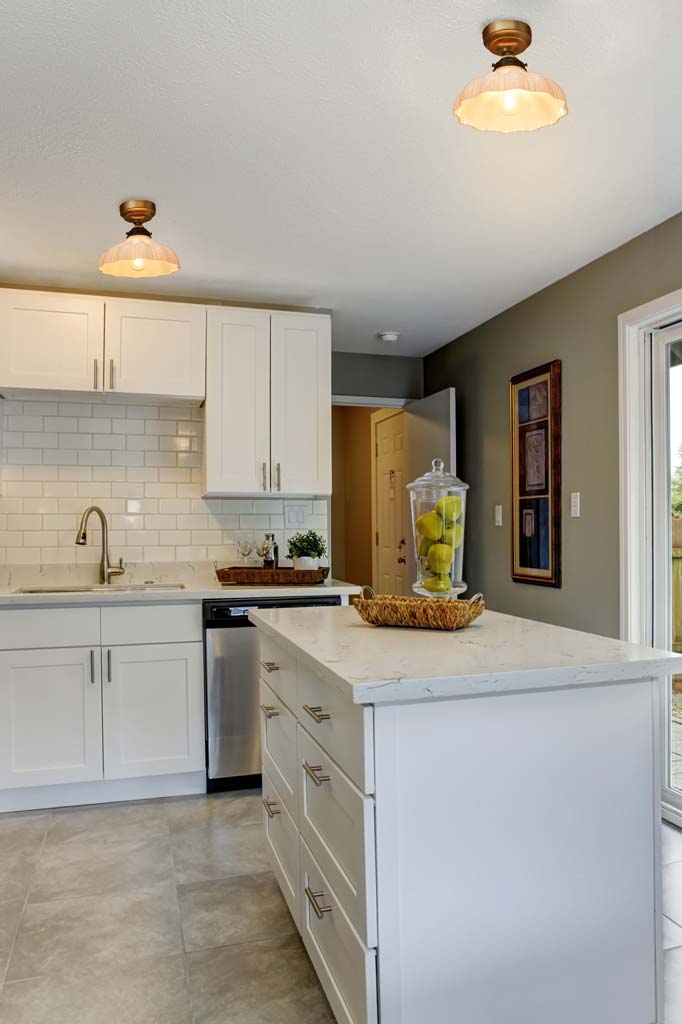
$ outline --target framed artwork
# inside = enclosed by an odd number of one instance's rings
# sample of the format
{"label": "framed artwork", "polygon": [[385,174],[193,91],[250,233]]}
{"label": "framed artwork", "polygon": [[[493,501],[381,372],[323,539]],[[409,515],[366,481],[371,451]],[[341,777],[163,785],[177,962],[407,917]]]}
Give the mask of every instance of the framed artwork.
{"label": "framed artwork", "polygon": [[556,360],[515,376],[510,380],[511,492],[512,578],[515,582],[530,583],[554,587],[561,587],[561,360]]}

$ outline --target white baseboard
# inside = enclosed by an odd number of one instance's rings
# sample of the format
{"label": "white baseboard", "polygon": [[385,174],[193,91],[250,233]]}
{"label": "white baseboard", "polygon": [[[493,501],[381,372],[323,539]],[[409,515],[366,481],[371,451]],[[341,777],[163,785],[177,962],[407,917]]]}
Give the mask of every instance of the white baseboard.
{"label": "white baseboard", "polygon": [[204,771],[121,780],[105,780],[61,785],[21,788],[0,791],[0,813],[74,806],[123,801],[132,801],[156,798],[206,793],[206,777]]}

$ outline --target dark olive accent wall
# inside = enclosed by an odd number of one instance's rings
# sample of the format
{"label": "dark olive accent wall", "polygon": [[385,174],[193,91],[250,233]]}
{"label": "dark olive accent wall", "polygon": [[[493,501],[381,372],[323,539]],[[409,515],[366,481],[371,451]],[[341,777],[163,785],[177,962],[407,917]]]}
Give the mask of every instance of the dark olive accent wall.
{"label": "dark olive accent wall", "polygon": [[332,390],[334,394],[343,395],[372,396],[384,398],[404,398],[417,399],[423,396],[423,383],[422,379],[423,361],[420,357],[393,356],[339,352],[332,352]]}
{"label": "dark olive accent wall", "polygon": [[[424,364],[425,395],[450,385],[457,390],[458,472],[471,486],[466,525],[465,571],[470,593],[481,589],[492,609],[617,637],[619,629],[619,511],[618,314],[682,287],[682,214],[677,215],[507,310],[426,357]],[[510,581],[509,378],[515,374],[557,358],[562,360],[563,408],[563,587],[557,590]],[[570,519],[570,491],[582,492],[582,518]],[[504,526],[494,527],[494,505],[503,504]]]}

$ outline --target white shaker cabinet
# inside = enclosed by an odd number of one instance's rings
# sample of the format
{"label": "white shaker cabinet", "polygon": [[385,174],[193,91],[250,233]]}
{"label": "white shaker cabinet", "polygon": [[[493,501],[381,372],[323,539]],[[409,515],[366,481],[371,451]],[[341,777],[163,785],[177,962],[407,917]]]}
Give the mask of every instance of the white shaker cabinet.
{"label": "white shaker cabinet", "polygon": [[102,725],[100,653],[98,648],[64,648],[41,650],[20,650],[0,652],[0,789],[90,781],[102,778]]}
{"label": "white shaker cabinet", "polygon": [[104,752],[104,779],[123,779],[170,773],[202,771],[205,765],[203,656],[202,643],[194,642],[114,646],[102,649],[102,685]]}
{"label": "white shaker cabinet", "polygon": [[207,322],[207,355],[205,429],[205,494],[211,495],[270,492],[270,315],[267,311],[227,308],[209,308]]}
{"label": "white shaker cabinet", "polygon": [[225,308],[208,310],[205,454],[205,495],[212,496],[261,493],[299,495],[331,493],[331,324],[329,316],[303,313],[280,313]]}
{"label": "white shaker cabinet", "polygon": [[203,305],[184,303],[115,299],[107,299],[105,317],[104,390],[134,395],[187,398],[203,398],[205,394],[205,350],[206,310]]}
{"label": "white shaker cabinet", "polygon": [[104,299],[60,293],[0,289],[0,388],[11,388],[65,391],[102,391],[103,385]]}
{"label": "white shaker cabinet", "polygon": [[271,319],[271,366],[272,388],[271,411],[271,491],[293,494],[331,494],[331,324],[329,316],[297,313],[273,313]]}

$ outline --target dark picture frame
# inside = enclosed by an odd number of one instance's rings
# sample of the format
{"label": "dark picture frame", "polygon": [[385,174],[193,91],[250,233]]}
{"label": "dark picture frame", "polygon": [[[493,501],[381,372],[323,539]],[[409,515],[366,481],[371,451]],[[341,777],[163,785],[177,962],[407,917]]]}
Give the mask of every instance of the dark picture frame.
{"label": "dark picture frame", "polygon": [[510,383],[511,501],[511,575],[514,582],[560,588],[561,581],[561,360],[555,360],[511,377]]}

